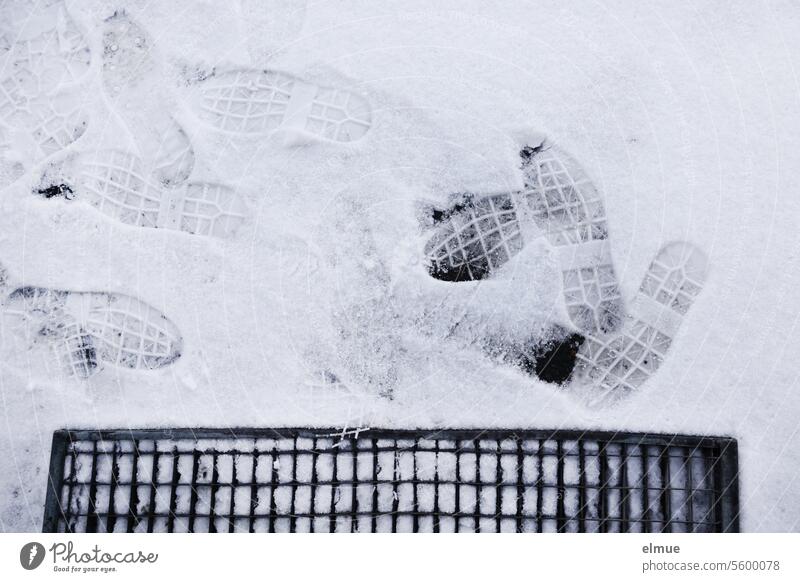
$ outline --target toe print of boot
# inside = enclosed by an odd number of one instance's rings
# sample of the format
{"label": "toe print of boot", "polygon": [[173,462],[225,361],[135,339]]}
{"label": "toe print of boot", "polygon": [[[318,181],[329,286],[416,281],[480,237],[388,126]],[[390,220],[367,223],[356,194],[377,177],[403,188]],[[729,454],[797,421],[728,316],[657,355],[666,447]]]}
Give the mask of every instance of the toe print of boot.
{"label": "toe print of boot", "polygon": [[124,294],[100,292],[73,292],[35,287],[20,287],[10,293],[3,304],[2,313],[4,335],[8,335],[20,342],[44,342],[49,345],[58,363],[66,372],[79,378],[87,378],[101,369],[104,364],[134,370],[153,370],[169,365],[181,356],[182,340],[177,327],[159,311],[136,298]]}
{"label": "toe print of boot", "polygon": [[601,196],[579,165],[568,155],[547,141],[535,146],[526,146],[521,152],[524,189],[518,192],[467,197],[465,202],[446,212],[435,226],[435,232],[424,248],[431,276],[442,280],[455,282],[485,279],[502,267],[533,239],[544,236],[554,248],[562,274],[564,299],[572,322],[580,331],[588,333],[611,332],[619,326],[623,313],[621,300],[610,252],[605,210]]}
{"label": "toe print of boot", "polygon": [[444,281],[457,282],[479,280],[487,277],[521,251],[525,243],[522,236],[516,207],[510,194],[496,194],[466,201],[437,220],[436,232],[425,247],[431,276]]}

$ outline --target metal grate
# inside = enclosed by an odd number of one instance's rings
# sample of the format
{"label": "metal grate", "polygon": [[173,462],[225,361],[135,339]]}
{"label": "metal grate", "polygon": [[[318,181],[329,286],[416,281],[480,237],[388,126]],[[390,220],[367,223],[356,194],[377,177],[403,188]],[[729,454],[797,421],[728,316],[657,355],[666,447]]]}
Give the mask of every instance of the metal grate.
{"label": "metal grate", "polygon": [[186,532],[466,532],[738,532],[737,441],[728,438],[562,431],[466,430],[422,431],[363,429],[355,432],[303,429],[182,429],[176,430],[57,431],[54,435],[43,528],[44,532]]}

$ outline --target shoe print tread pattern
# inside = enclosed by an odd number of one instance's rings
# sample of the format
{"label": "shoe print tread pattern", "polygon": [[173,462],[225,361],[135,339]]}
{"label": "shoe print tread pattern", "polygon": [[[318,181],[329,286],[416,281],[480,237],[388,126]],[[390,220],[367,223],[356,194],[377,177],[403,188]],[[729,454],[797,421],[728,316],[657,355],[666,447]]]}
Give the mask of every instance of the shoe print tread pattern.
{"label": "shoe print tread pattern", "polygon": [[174,325],[160,312],[139,300],[127,295],[104,293],[91,293],[88,313],[83,323],[86,330],[95,341],[98,357],[103,361],[122,367],[133,369],[156,369],[172,363],[180,355],[181,343],[180,335]]}
{"label": "shoe print tread pattern", "polygon": [[687,243],[672,243],[664,248],[651,264],[640,288],[640,292],[661,304],[672,309],[681,315],[685,315],[701,291],[705,278],[706,260],[702,253]]}
{"label": "shoe print tread pattern", "polygon": [[139,88],[158,67],[153,55],[153,47],[149,35],[123,11],[118,11],[103,22],[102,84],[108,96],[115,102],[120,99],[124,99],[128,93]]}
{"label": "shoe print tread pattern", "polygon": [[10,34],[5,35],[7,50],[0,50],[0,61],[4,61],[11,76],[25,88],[26,94],[31,95],[50,93],[61,88],[65,85],[77,83],[88,71],[91,61],[91,53],[84,37],[62,7],[52,30],[47,30],[30,39],[13,38]]}
{"label": "shoe print tread pattern", "polygon": [[575,161],[551,145],[538,148],[527,148],[522,150],[524,179],[525,185],[524,197],[534,220],[553,245],[579,244],[594,240],[603,240],[607,238],[608,232],[604,206],[597,190]]}
{"label": "shoe print tread pattern", "polygon": [[172,186],[183,183],[189,178],[195,163],[194,150],[188,136],[179,123],[168,113],[162,110],[160,102],[153,110],[151,101],[155,98],[163,100],[164,94],[160,86],[153,81],[161,78],[161,70],[153,43],[146,31],[135,22],[123,11],[118,11],[103,23],[102,84],[116,111],[124,121],[141,151],[152,165],[154,176],[163,184]]}
{"label": "shoe print tread pattern", "polygon": [[79,104],[66,96],[57,97],[52,100],[39,97],[27,97],[18,83],[9,78],[0,82],[0,121],[12,128],[26,130],[38,150],[39,155],[45,157],[57,153],[73,143],[85,133],[88,123],[88,117]]}
{"label": "shoe print tread pattern", "polygon": [[154,228],[158,227],[158,216],[161,204],[161,193],[159,188],[149,180],[138,157],[120,151],[111,151],[80,155],[75,159],[76,191],[75,198],[82,198],[104,214],[128,225]]}
{"label": "shoe print tread pattern", "polygon": [[707,261],[703,253],[688,243],[676,242],[664,246],[649,267],[637,296],[618,334],[588,336],[578,353],[578,362],[575,373],[578,384],[589,388],[591,403],[597,405],[615,401],[640,388],[645,381],[658,370],[674,340],[682,319],[698,296],[705,281]]}
{"label": "shoe print tread pattern", "polygon": [[17,145],[27,150],[24,154],[35,163],[67,147],[84,134],[89,118],[82,109],[77,96],[63,89],[65,85],[74,84],[88,71],[91,57],[84,35],[80,32],[61,1],[51,2],[24,2],[4,3],[0,10],[0,66],[8,76],[0,79],[0,121],[15,132],[15,137],[23,142]]}
{"label": "shoe print tread pattern", "polygon": [[93,374],[98,367],[97,357],[91,339],[72,316],[66,312],[64,302],[67,296],[67,292],[33,287],[23,287],[12,292],[5,303],[3,311],[3,321],[5,329],[16,335],[16,339],[23,341],[29,345],[41,341],[47,342],[59,366],[67,372],[80,378],[87,378]]}
{"label": "shoe print tread pattern", "polygon": [[489,272],[500,267],[521,250],[524,245],[512,198],[508,195],[500,194],[481,198],[466,204],[466,208],[444,221],[438,228],[438,232],[430,239],[425,248],[425,253],[429,263],[429,271],[434,278],[453,282],[479,280],[487,276]]}
{"label": "shoe print tread pattern", "polygon": [[154,167],[152,173],[162,185],[169,186],[174,186],[184,183],[190,176],[195,164],[195,156],[193,147],[183,128],[173,119],[169,118],[164,120],[160,127],[153,127],[158,137],[158,148],[152,158]]}
{"label": "shoe print tread pattern", "polygon": [[98,370],[100,362],[131,369],[154,369],[164,367],[180,357],[182,342],[178,329],[160,312],[135,298],[123,294],[92,292],[71,292],[35,287],[23,287],[11,292],[3,308],[4,319],[18,332],[23,332],[28,340],[33,337],[49,341],[58,362],[77,377],[86,378]]}
{"label": "shoe print tread pattern", "polygon": [[[526,242],[522,235],[523,223],[533,222],[535,229],[524,228],[525,232],[541,232],[555,248],[562,273],[564,298],[570,319],[579,330],[590,333],[611,332],[619,326],[623,313],[622,303],[607,240],[608,232],[604,206],[599,193],[580,167],[567,155],[548,143],[536,148],[525,147],[521,152],[525,189],[521,192],[480,198],[456,212],[450,214],[425,247],[430,273],[435,278],[456,282],[486,278],[523,250]],[[492,255],[495,241],[501,242],[503,248]],[[481,243],[488,238],[489,247]]]}
{"label": "shoe print tread pattern", "polygon": [[358,140],[366,134],[371,125],[371,110],[365,98],[351,91],[319,86],[305,82],[287,74],[274,71],[237,70],[214,74],[199,82],[198,92],[193,102],[193,107],[198,116],[218,129],[234,133],[249,134],[270,133],[280,128],[290,128],[308,132],[320,138],[340,142],[348,142]]}
{"label": "shoe print tread pattern", "polygon": [[[28,61],[18,60],[11,65],[12,75],[0,80],[0,122],[13,132],[15,157],[33,164],[61,151],[79,139],[86,131],[89,120],[76,95],[68,92],[52,92],[65,80],[59,71],[65,66],[63,55],[40,55],[41,59],[32,57]],[[5,152],[0,151],[1,186],[14,181],[22,175],[26,168],[20,161],[13,162]],[[12,58],[19,58],[18,41],[7,54]],[[83,72],[78,66],[70,80],[74,81]]]}
{"label": "shoe print tread pattern", "polygon": [[39,149],[47,156],[57,153],[73,143],[84,134],[88,124],[88,118],[78,105],[63,111],[59,111],[49,103],[43,102],[31,102],[29,107],[20,112],[30,120],[28,125],[31,129],[31,134]]}
{"label": "shoe print tread pattern", "polygon": [[11,144],[7,129],[0,124],[0,188],[15,181],[24,173],[24,168],[21,162],[12,158],[10,154],[11,150]]}
{"label": "shoe print tread pattern", "polygon": [[569,269],[562,271],[563,289],[563,295],[568,313],[573,324],[583,332],[606,333],[614,331],[619,327],[623,314],[622,299],[612,264],[603,265],[584,267],[577,269]]}
{"label": "shoe print tread pattern", "polygon": [[73,321],[68,321],[72,318],[64,317],[67,322],[63,326],[63,333],[53,341],[52,348],[60,367],[78,378],[85,379],[90,377],[99,370],[100,365],[92,338],[84,333],[77,323]]}
{"label": "shoe print tread pattern", "polygon": [[538,148],[524,148],[521,153],[525,188],[522,196],[526,204],[526,211],[551,244],[556,247],[562,273],[565,303],[572,322],[580,331],[588,333],[611,332],[618,328],[623,315],[622,298],[617,284],[609,248],[607,244],[608,228],[604,204],[598,191],[582,169],[570,156],[548,143]]}
{"label": "shoe print tread pattern", "polygon": [[150,178],[139,158],[126,152],[112,150],[79,155],[74,160],[71,169],[76,185],[74,198],[85,200],[103,214],[128,225],[152,228],[166,228],[194,234],[221,237],[232,236],[246,219],[246,209],[240,196],[229,187],[217,184],[190,182],[173,188],[163,187]]}

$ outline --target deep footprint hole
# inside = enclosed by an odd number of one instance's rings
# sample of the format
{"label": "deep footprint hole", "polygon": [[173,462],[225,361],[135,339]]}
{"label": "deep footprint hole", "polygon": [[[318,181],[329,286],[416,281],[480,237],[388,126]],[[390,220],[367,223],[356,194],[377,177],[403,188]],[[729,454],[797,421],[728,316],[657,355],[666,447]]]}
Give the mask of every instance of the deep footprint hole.
{"label": "deep footprint hole", "polygon": [[431,208],[431,220],[434,225],[438,224],[452,217],[453,216],[461,213],[472,207],[472,201],[470,197],[466,197],[463,201],[452,204],[451,206],[445,209],[441,208]]}
{"label": "deep footprint hole", "polygon": [[581,334],[573,333],[565,337],[553,340],[535,346],[521,357],[520,365],[524,371],[530,375],[534,375],[544,382],[564,385],[570,378],[576,365],[578,352],[585,339]]}
{"label": "deep footprint hole", "polygon": [[37,189],[38,194],[48,199],[62,197],[67,199],[71,199],[74,193],[72,189],[69,185],[61,183],[62,184],[53,184],[49,186]]}

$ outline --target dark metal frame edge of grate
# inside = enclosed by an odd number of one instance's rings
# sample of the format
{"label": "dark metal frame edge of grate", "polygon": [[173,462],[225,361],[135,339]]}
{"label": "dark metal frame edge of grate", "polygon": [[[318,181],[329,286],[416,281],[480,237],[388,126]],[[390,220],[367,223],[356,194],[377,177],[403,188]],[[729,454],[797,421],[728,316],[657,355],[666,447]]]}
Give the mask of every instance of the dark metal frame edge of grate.
{"label": "dark metal frame edge of grate", "polygon": [[60,487],[63,482],[64,464],[69,444],[78,441],[123,441],[169,439],[292,438],[327,438],[424,439],[473,440],[483,438],[498,440],[510,439],[577,440],[589,439],[599,443],[699,447],[713,447],[719,449],[720,470],[719,475],[717,509],[724,527],[723,533],[739,533],[739,492],[738,441],[732,436],[703,436],[656,433],[562,429],[394,429],[374,428],[354,429],[282,427],[278,428],[202,428],[148,429],[61,429],[53,433],[42,533],[56,532],[59,518],[65,518],[60,501]]}

